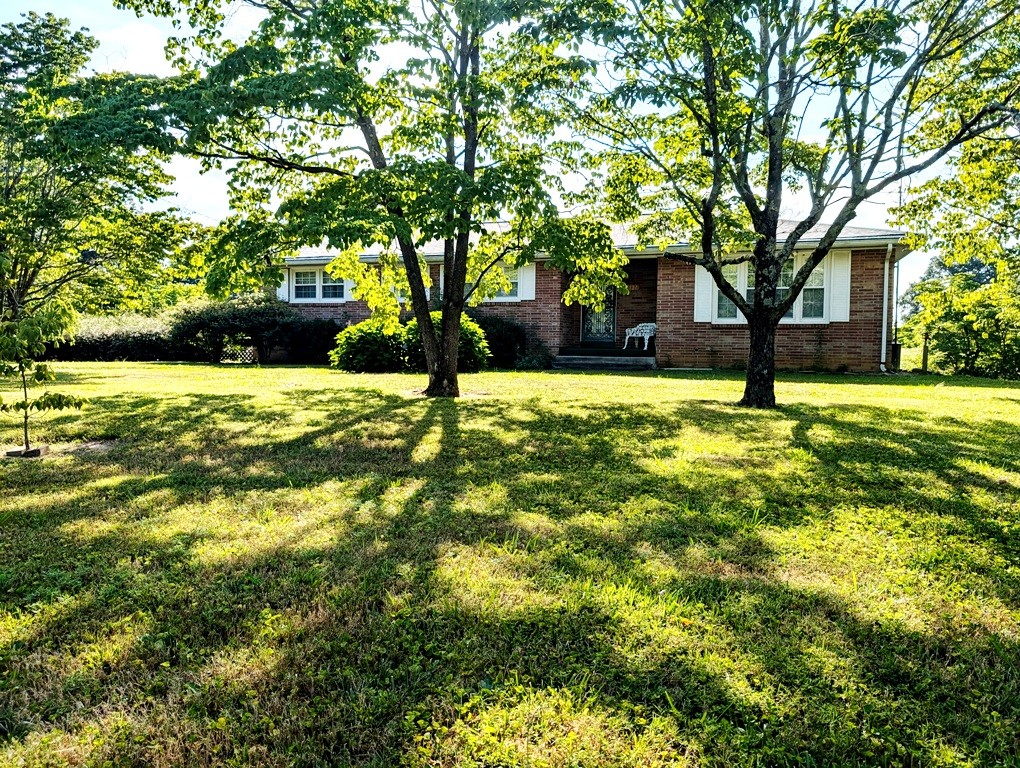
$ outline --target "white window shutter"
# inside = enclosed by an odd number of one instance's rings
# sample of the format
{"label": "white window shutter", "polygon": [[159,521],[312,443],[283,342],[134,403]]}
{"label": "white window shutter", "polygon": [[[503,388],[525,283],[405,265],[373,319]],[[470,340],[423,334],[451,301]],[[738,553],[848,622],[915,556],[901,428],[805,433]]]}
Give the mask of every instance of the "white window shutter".
{"label": "white window shutter", "polygon": [[851,256],[850,251],[831,251],[826,258],[829,263],[828,276],[829,318],[830,322],[848,322],[850,317]]}
{"label": "white window shutter", "polygon": [[350,279],[344,279],[344,301],[353,301],[353,291],[355,287],[355,282]]}
{"label": "white window shutter", "polygon": [[284,268],[282,281],[278,286],[276,292],[277,298],[283,301],[288,301],[289,297],[289,283],[290,271]]}
{"label": "white window shutter", "polygon": [[518,273],[518,298],[521,300],[534,300],[536,293],[536,265],[534,262],[520,267]]}
{"label": "white window shutter", "polygon": [[708,271],[703,266],[695,266],[694,305],[694,322],[712,322],[713,292],[715,288],[714,280]]}

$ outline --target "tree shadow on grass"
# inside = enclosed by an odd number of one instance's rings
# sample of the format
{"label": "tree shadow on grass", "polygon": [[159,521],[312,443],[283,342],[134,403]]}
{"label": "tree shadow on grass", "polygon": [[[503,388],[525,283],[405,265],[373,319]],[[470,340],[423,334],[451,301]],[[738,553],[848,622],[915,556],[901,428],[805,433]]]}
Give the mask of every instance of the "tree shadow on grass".
{"label": "tree shadow on grass", "polygon": [[1020,686],[1015,624],[921,625],[791,573],[789,535],[812,526],[843,525],[846,509],[893,509],[923,530],[927,515],[959,539],[941,561],[907,562],[907,583],[888,582],[880,563],[870,577],[900,601],[925,588],[953,608],[963,597],[951,588],[975,573],[1005,605],[1017,608],[1017,532],[997,524],[995,505],[1013,493],[981,467],[1017,472],[1007,423],[987,422],[980,431],[943,419],[918,436],[910,427],[925,416],[866,407],[794,408],[764,415],[704,402],[664,409],[608,403],[596,411],[487,399],[437,401],[351,389],[294,393],[272,406],[235,396],[103,397],[81,435],[117,440],[110,452],[9,468],[0,475],[4,493],[38,489],[4,517],[1,602],[14,627],[0,642],[0,720],[12,758],[66,751],[79,758],[155,764],[452,764],[470,754],[481,764],[528,764],[528,754],[571,749],[593,764],[639,763],[642,748],[681,762],[800,764],[925,764],[956,755],[979,763],[1014,758]]}

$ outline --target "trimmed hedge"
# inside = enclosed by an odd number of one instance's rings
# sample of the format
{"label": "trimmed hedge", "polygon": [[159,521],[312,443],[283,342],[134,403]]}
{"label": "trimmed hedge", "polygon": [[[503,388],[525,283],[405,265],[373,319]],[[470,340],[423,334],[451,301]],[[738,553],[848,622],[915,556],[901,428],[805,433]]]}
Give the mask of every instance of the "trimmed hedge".
{"label": "trimmed hedge", "polygon": [[50,359],[69,361],[93,361],[106,362],[124,360],[144,362],[159,361],[170,361],[178,359],[169,337],[169,327],[165,321],[140,315],[124,315],[116,317],[82,317],[73,341],[50,349],[48,355]]}
{"label": "trimmed hedge", "polygon": [[52,350],[48,356],[51,359],[70,361],[96,361],[107,362],[124,360],[144,362],[163,361],[170,361],[178,359],[167,334],[162,332],[125,330],[106,334],[96,335],[86,334],[80,335],[71,343],[66,343]]}
{"label": "trimmed hedge", "polygon": [[254,349],[256,362],[268,362],[275,350],[282,350],[288,362],[326,364],[341,326],[334,320],[305,318],[283,302],[264,296],[249,296],[230,301],[187,308],[170,317],[161,319],[134,315],[82,318],[73,342],[50,350],[49,359],[72,361],[172,361],[221,362],[226,355],[239,349]]}

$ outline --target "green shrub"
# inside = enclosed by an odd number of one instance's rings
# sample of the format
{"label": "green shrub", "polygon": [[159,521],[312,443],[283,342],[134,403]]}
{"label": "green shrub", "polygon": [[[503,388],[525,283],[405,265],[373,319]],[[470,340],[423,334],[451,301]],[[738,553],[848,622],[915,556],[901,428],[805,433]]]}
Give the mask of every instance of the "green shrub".
{"label": "green shrub", "polygon": [[73,341],[49,350],[47,356],[50,360],[73,361],[166,361],[178,359],[170,339],[170,330],[166,320],[139,315],[126,314],[112,317],[92,317],[86,316],[79,318]]}
{"label": "green shrub", "polygon": [[259,362],[267,363],[273,350],[283,350],[287,362],[310,364],[327,364],[341,325],[337,320],[304,317],[283,302],[263,297],[247,297],[223,303],[203,303],[183,308],[166,317],[153,317],[129,314],[114,316],[84,316],[79,319],[73,342],[48,350],[48,359],[68,361],[182,361],[219,362],[231,354],[256,348]]}
{"label": "green shrub", "polygon": [[285,345],[287,358],[287,362],[303,364],[330,364],[330,355],[336,344],[337,336],[342,327],[338,320],[297,317],[290,324],[288,337]]}
{"label": "green shrub", "polygon": [[[477,372],[486,366],[489,356],[489,349],[483,330],[476,322],[466,315],[461,315],[458,351],[458,371],[465,373]],[[427,372],[427,365],[416,319],[412,319],[406,327],[405,338],[405,362],[408,370],[416,372]],[[433,323],[438,327],[441,321],[441,312],[431,312]]]}
{"label": "green shrub", "polygon": [[527,335],[524,326],[513,320],[501,317],[472,312],[471,317],[480,327],[484,333],[485,340],[489,347],[490,359],[490,364],[496,368],[509,369],[517,368],[519,362],[525,357],[527,346]]}
{"label": "green shrub", "polygon": [[543,347],[523,356],[519,358],[516,367],[517,370],[540,370],[551,369],[554,357],[548,350]]}
{"label": "green shrub", "polygon": [[332,366],[349,372],[364,373],[399,372],[403,367],[404,343],[404,328],[399,328],[393,332],[387,332],[382,321],[375,319],[370,319],[343,329],[336,337],[337,347],[329,354]]}
{"label": "green shrub", "polygon": [[187,309],[178,316],[171,331],[171,341],[181,359],[216,363],[222,361],[227,346],[254,347],[258,362],[266,362],[274,348],[286,347],[294,329],[295,322],[301,317],[289,305],[265,294],[255,294],[237,298],[227,302],[211,304],[197,309]]}

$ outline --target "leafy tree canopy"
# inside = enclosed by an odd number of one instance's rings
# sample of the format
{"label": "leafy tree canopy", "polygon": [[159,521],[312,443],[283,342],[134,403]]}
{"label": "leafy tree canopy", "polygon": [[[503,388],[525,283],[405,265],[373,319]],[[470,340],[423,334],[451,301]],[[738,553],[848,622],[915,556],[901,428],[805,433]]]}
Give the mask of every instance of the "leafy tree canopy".
{"label": "leafy tree canopy", "polygon": [[101,281],[102,275],[133,274],[138,285],[165,261],[186,230],[173,211],[143,212],[143,206],[160,198],[169,179],[161,164],[174,144],[152,103],[155,92],[152,80],[124,74],[82,75],[83,69],[97,42],[83,31],[72,31],[65,20],[32,12],[19,23],[0,24],[0,316],[13,322],[59,298],[86,298],[88,281]]}
{"label": "leafy tree canopy", "polygon": [[1020,284],[1015,271],[1005,261],[992,265],[992,269],[982,268],[974,269],[975,262],[965,265],[958,264],[938,270],[911,286],[907,294],[913,311],[903,325],[903,338],[912,345],[919,346],[928,341],[935,356],[935,365],[951,372],[1007,378],[1020,378]]}
{"label": "leafy tree canopy", "polygon": [[[197,31],[170,44],[184,73],[168,95],[169,110],[181,131],[181,150],[230,168],[232,203],[238,215],[226,224],[211,274],[214,287],[227,291],[240,279],[268,283],[279,280],[280,256],[302,246],[329,246],[343,253],[333,269],[358,281],[356,294],[384,314],[395,314],[394,290],[409,297],[422,331],[432,394],[456,394],[456,351],[460,315],[466,303],[505,287],[499,264],[520,265],[541,252],[574,277],[567,299],[601,303],[608,285],[624,286],[623,258],[611,245],[607,227],[589,218],[561,219],[555,206],[557,129],[562,115],[546,107],[534,95],[577,82],[588,62],[578,58],[557,59],[528,29],[543,5],[472,0],[429,0],[420,8],[391,0],[247,0],[264,14],[260,25],[240,44],[222,37],[227,3],[205,0],[125,0],[121,5],[187,20]],[[444,302],[440,325],[432,323],[426,291],[430,282],[421,250],[434,241],[443,244],[444,285],[434,287]],[[384,251],[381,270],[367,270],[355,257],[364,250]]]}
{"label": "leafy tree canopy", "polygon": [[[644,216],[640,232],[645,244],[694,243],[694,251],[673,256],[706,267],[723,293],[749,322],[750,350],[745,405],[774,405],[774,339],[776,326],[861,204],[896,183],[935,166],[977,138],[1006,130],[1015,120],[1020,77],[1019,23],[1014,4],[979,0],[872,0],[862,3],[779,0],[577,0],[551,9],[544,27],[547,38],[589,45],[599,66],[581,85],[556,94],[594,150],[588,160],[602,175],[589,196],[616,220]],[[832,219],[787,288],[777,283],[805,234],[824,217]],[[724,265],[750,261],[756,282],[753,296],[743,295],[723,276]],[[794,192],[800,192],[807,212],[786,228],[779,224]]]}
{"label": "leafy tree canopy", "polygon": [[1020,121],[967,145],[959,154],[950,158],[940,174],[911,190],[908,201],[896,211],[897,220],[911,230],[911,243],[914,247],[931,249],[938,254],[936,263],[951,266],[978,259],[990,263],[1001,258],[1020,266]]}
{"label": "leafy tree canopy", "polygon": [[919,297],[923,294],[938,290],[937,286],[945,286],[956,277],[966,288],[971,289],[990,284],[996,280],[1000,271],[995,262],[973,257],[963,260],[955,256],[948,261],[942,255],[936,255],[930,262],[920,280],[909,286],[900,299],[900,310],[907,319],[918,313],[923,308]]}

